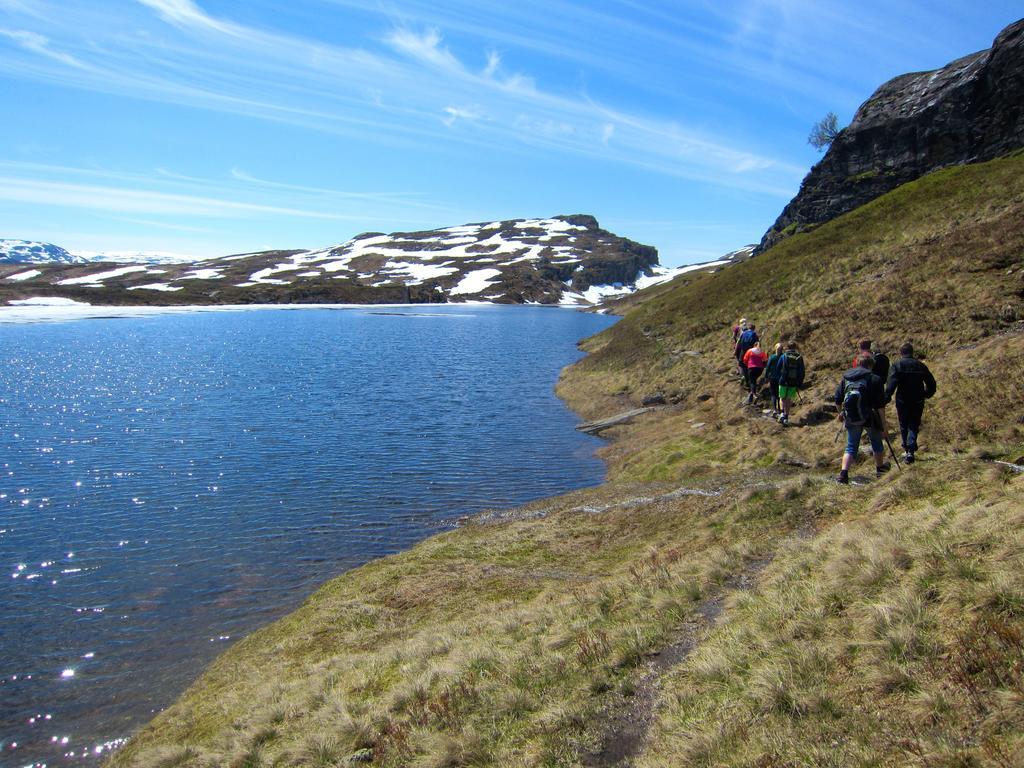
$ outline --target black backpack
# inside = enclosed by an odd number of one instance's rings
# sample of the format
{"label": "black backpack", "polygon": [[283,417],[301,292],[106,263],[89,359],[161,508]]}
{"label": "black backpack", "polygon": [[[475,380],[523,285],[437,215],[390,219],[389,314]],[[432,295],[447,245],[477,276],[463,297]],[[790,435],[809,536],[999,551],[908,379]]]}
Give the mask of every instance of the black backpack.
{"label": "black backpack", "polygon": [[863,426],[869,423],[871,416],[867,401],[867,394],[869,377],[863,377],[855,380],[844,379],[844,390],[842,408],[845,423],[849,426]]}
{"label": "black backpack", "polygon": [[801,355],[795,351],[789,350],[784,353],[779,363],[781,370],[779,381],[780,385],[791,387],[798,387],[802,385],[801,363],[802,359]]}

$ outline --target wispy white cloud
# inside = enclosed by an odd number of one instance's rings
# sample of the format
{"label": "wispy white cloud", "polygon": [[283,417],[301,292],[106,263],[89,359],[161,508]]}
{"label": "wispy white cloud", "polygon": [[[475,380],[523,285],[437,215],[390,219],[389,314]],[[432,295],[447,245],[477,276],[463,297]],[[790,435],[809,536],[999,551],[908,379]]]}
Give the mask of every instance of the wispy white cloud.
{"label": "wispy white cloud", "polygon": [[35,0],[0,0],[0,10],[15,13],[39,13],[39,3]]}
{"label": "wispy white cloud", "polygon": [[501,56],[497,51],[491,50],[487,52],[487,63],[482,73],[485,78],[490,78],[494,76],[501,64]]}
{"label": "wispy white cloud", "polygon": [[[388,221],[431,224],[437,217],[456,213],[449,207],[420,200],[415,193],[378,191],[364,192],[282,183],[258,178],[235,168],[224,178],[203,178],[160,168],[150,174],[0,160],[0,199],[97,211],[158,216],[186,216],[210,219],[266,218],[358,222]],[[181,224],[175,220],[166,226]]]}
{"label": "wispy white cloud", "polygon": [[169,230],[177,232],[199,233],[203,234],[212,232],[212,228],[194,226],[150,219],[136,218],[122,216],[111,216],[112,220],[124,223],[140,225],[146,228],[153,228],[163,230]]}
{"label": "wispy white cloud", "polygon": [[127,188],[80,184],[54,181],[42,181],[0,176],[0,199],[28,203],[85,209],[134,213],[194,216],[204,218],[231,217],[248,217],[269,215],[347,221],[358,220],[359,217],[323,211],[307,210],[271,205],[241,202],[234,200],[158,192]]}
{"label": "wispy white cloud", "polygon": [[516,129],[526,136],[537,136],[552,139],[571,137],[578,133],[574,125],[566,121],[543,117],[539,118],[528,114],[522,114],[517,116],[514,122]]}
{"label": "wispy white cloud", "polygon": [[285,190],[304,193],[312,195],[374,201],[383,201],[393,204],[397,201],[403,205],[426,208],[437,210],[449,210],[440,205],[427,203],[417,199],[424,196],[424,193],[400,191],[351,191],[332,189],[321,187],[294,184],[260,178],[238,168],[231,168],[230,173],[231,178],[250,184],[273,189]]}
{"label": "wispy white cloud", "polygon": [[[470,220],[465,211],[418,199],[415,193],[378,191],[360,192],[273,182],[236,169],[220,178],[205,178],[164,169],[141,173],[0,159],[0,229],[72,248],[91,250],[163,250],[209,256],[259,249],[260,244],[270,243],[267,248],[323,247],[369,229],[390,231],[432,228],[444,223]],[[93,221],[99,231],[68,230],[62,222]]]}
{"label": "wispy white cloud", "polygon": [[475,121],[480,119],[482,115],[474,109],[468,108],[462,108],[449,106],[444,109],[445,117],[442,118],[442,122],[449,127],[453,126],[457,120]]}
{"label": "wispy white cloud", "polygon": [[418,33],[406,28],[398,28],[391,31],[385,38],[385,42],[398,52],[415,60],[442,69],[454,72],[465,72],[461,62],[452,54],[450,50],[442,45],[442,38],[440,32],[433,28]]}
{"label": "wispy white cloud", "polygon": [[11,40],[23,49],[65,65],[79,69],[87,69],[86,65],[75,57],[69,54],[52,49],[50,40],[45,36],[35,32],[23,30],[13,30],[0,28],[0,36]]}
{"label": "wispy white cloud", "polygon": [[143,5],[155,10],[165,21],[180,26],[208,30],[233,35],[238,35],[244,31],[242,27],[217,20],[208,15],[197,6],[193,0],[137,0]]}
{"label": "wispy white cloud", "polygon": [[[684,178],[709,179],[718,185],[749,187],[752,175],[761,174],[755,186],[781,187],[796,183],[803,171],[732,145],[721,138],[707,139],[684,126],[600,105],[573,90],[560,93],[539,88],[533,78],[521,72],[507,74],[504,59],[492,48],[480,47],[487,66],[471,67],[457,56],[436,27],[393,26],[378,51],[339,47],[282,33],[267,32],[208,15],[194,0],[138,0],[139,7],[152,10],[179,32],[170,38],[155,31],[143,41],[91,30],[104,44],[80,41],[98,59],[96,69],[73,76],[55,71],[41,75],[69,84],[288,123],[374,142],[435,146],[440,142],[468,143],[503,151],[540,149],[591,156],[595,145],[602,150],[601,159]],[[577,7],[563,2],[554,9],[569,16]],[[446,131],[458,122],[465,122],[472,130]],[[62,28],[68,40],[75,40],[73,29]],[[613,142],[607,125],[615,124]],[[23,73],[40,76],[35,69]]]}

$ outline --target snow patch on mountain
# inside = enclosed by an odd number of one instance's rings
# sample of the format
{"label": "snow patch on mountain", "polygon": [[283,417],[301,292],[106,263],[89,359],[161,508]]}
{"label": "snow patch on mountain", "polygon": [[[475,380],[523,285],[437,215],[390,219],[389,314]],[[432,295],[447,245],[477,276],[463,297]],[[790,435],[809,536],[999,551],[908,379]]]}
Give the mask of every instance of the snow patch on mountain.
{"label": "snow patch on mountain", "polygon": [[6,277],[5,280],[16,281],[22,281],[34,278],[42,274],[41,270],[34,269],[23,272],[20,272]]}
{"label": "snow patch on mountain", "polygon": [[388,261],[381,270],[381,273],[396,277],[403,276],[409,279],[408,285],[418,285],[428,280],[443,277],[457,273],[459,268],[437,265],[409,263],[405,262],[392,262]]}
{"label": "snow patch on mountain", "polygon": [[146,272],[148,267],[142,266],[128,266],[75,278],[71,278],[60,281],[56,284],[61,286],[84,285],[90,285],[101,284],[104,280],[121,276],[136,272]]}
{"label": "snow patch on mountain", "polygon": [[30,298],[17,300],[11,300],[7,303],[14,306],[53,307],[90,306],[87,302],[81,302],[62,297],[34,297]]}
{"label": "snow patch on mountain", "polygon": [[222,274],[220,269],[196,269],[178,277],[177,280],[204,280],[223,279],[224,275]]}
{"label": "snow patch on mountain", "polygon": [[136,286],[130,286],[127,290],[148,290],[166,292],[173,292],[182,290],[183,286],[171,286],[165,283],[152,283]]}
{"label": "snow patch on mountain", "polygon": [[721,259],[713,261],[694,264],[671,268],[661,266],[653,268],[652,275],[638,277],[634,284],[634,288],[638,290],[667,282],[683,274],[696,271],[709,270],[730,265],[750,258],[756,246],[749,245],[724,255]]}
{"label": "snow patch on mountain", "polygon": [[476,270],[465,275],[458,284],[449,290],[449,295],[460,295],[481,293],[481,292],[490,288],[492,283],[501,273],[501,270],[490,268],[486,269]]}

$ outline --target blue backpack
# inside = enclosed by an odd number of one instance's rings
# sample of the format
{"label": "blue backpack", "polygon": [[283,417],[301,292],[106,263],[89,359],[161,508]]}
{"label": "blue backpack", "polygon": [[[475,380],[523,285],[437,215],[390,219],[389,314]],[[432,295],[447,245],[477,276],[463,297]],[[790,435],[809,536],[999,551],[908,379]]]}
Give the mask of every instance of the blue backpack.
{"label": "blue backpack", "polygon": [[755,330],[749,329],[740,334],[738,345],[741,352],[744,353],[748,350],[753,347],[755,342],[759,341],[759,338]]}

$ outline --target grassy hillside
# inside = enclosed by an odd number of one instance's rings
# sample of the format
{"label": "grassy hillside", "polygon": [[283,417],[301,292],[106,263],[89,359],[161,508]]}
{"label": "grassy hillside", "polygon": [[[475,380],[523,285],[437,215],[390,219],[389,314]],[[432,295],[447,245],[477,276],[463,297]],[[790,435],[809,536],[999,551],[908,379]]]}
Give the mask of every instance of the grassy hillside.
{"label": "grassy hillside", "polygon": [[[950,449],[962,442],[1020,443],[1021,383],[1024,379],[1020,332],[1024,326],[1024,157],[1018,156],[985,164],[947,169],[913,182],[808,234],[795,236],[757,258],[720,272],[677,281],[628,313],[618,325],[583,345],[591,355],[564,375],[559,392],[590,418],[637,404],[646,394],[662,393],[679,405],[671,414],[658,414],[649,430],[617,442],[608,452],[615,477],[672,479],[693,474],[695,457],[715,467],[737,461],[767,462],[781,450],[820,464],[834,459],[832,427],[785,431],[770,424],[750,424],[741,407],[739,387],[732,385],[731,326],[742,315],[758,324],[767,348],[777,341],[797,340],[808,364],[809,386],[796,413],[807,423],[826,416],[821,408],[855,354],[857,339],[867,336],[881,343],[895,361],[899,344],[910,339],[927,360],[940,385],[937,398],[931,402],[924,436],[930,444]],[[677,453],[688,461],[671,461]]]}
{"label": "grassy hillside", "polygon": [[[295,613],[240,642],[223,655],[184,696],[109,760],[111,766],[584,766],[1024,765],[1024,522],[1022,474],[986,459],[1024,457],[1024,327],[1024,157],[936,173],[741,265],[659,287],[617,325],[585,344],[591,356],[564,374],[559,391],[588,418],[633,408],[645,394],[664,392],[673,404],[611,431],[607,485],[532,504],[430,539],[410,551],[369,564],[325,585]],[[851,488],[831,482],[840,455],[823,401],[865,333],[893,347],[908,337],[924,350],[941,388],[928,409],[918,464]],[[813,374],[793,426],[785,429],[745,407],[731,368],[729,325],[741,314],[802,345]]]}

